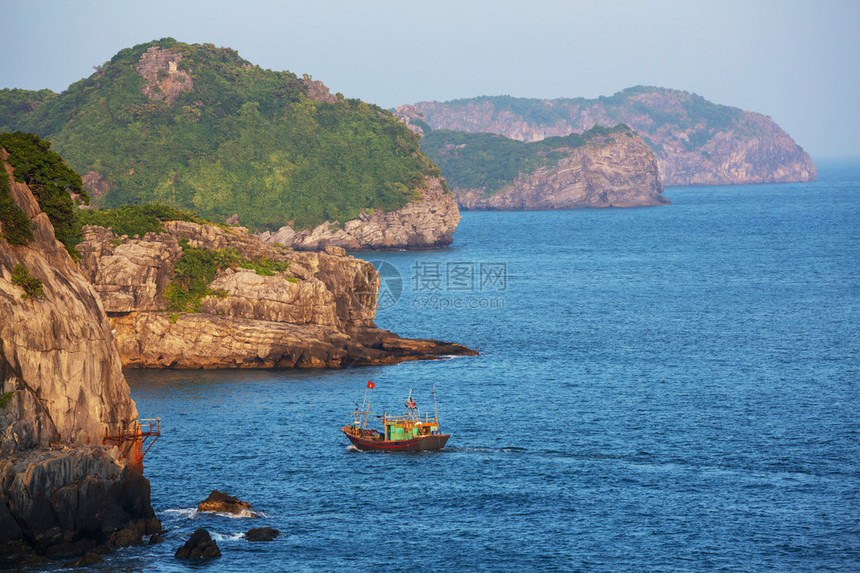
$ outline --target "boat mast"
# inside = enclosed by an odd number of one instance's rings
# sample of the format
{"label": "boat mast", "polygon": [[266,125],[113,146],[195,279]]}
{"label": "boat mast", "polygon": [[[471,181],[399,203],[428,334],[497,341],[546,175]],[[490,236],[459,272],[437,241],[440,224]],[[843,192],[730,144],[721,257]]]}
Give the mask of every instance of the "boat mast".
{"label": "boat mast", "polygon": [[433,386],[434,406],[434,412],[435,422],[438,427],[438,416],[437,403],[436,396],[435,385]]}
{"label": "boat mast", "polygon": [[[364,407],[366,402],[367,394],[369,387],[369,382],[367,387],[366,385],[362,406],[362,410],[364,410]],[[369,406],[368,404],[368,408],[369,410]]]}

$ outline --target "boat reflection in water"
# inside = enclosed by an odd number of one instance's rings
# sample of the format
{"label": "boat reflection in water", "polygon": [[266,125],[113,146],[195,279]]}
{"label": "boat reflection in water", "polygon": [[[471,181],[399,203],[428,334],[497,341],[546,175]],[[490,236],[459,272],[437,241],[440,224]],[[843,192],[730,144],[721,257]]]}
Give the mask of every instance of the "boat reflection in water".
{"label": "boat reflection in water", "polygon": [[[390,416],[386,413],[374,418],[382,420],[382,429],[367,428],[368,419],[371,415],[369,402],[366,402],[367,390],[361,411],[356,404],[352,423],[343,427],[342,431],[357,449],[399,452],[406,452],[443,449],[451,435],[440,433],[434,387],[434,417],[430,418],[428,412],[422,417],[410,390],[405,406],[406,415]],[[368,382],[367,389],[373,389],[374,382]]]}

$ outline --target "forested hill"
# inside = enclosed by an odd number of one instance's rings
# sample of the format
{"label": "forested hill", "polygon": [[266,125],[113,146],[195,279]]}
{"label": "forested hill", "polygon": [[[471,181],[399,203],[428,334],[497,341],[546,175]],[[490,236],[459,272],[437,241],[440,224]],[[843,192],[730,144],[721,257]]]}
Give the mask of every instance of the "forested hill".
{"label": "forested hill", "polygon": [[241,224],[255,228],[277,228],[290,223],[296,228],[308,228],[327,220],[344,222],[358,216],[362,210],[393,211],[422,196],[426,176],[438,176],[439,171],[420,150],[419,138],[385,109],[332,93],[320,82],[285,71],[268,71],[243,60],[233,49],[184,44],[168,38],[122,50],[90,76],[73,84],[64,93],[0,89],[0,131],[28,131],[53,141],[53,147],[82,177],[94,205],[101,208],[156,202],[189,209],[219,222],[237,213]]}
{"label": "forested hill", "polygon": [[439,129],[459,131],[494,133],[522,141],[538,141],[548,137],[582,133],[596,125],[608,127],[623,123],[635,130],[655,152],[663,183],[669,185],[699,185],[810,181],[816,179],[816,169],[809,155],[768,116],[714,103],[698,95],[684,91],[654,87],[638,86],[620,91],[612,96],[593,99],[577,98],[546,100],[504,96],[480,97],[443,102],[423,102],[399,107],[395,113],[420,133]]}

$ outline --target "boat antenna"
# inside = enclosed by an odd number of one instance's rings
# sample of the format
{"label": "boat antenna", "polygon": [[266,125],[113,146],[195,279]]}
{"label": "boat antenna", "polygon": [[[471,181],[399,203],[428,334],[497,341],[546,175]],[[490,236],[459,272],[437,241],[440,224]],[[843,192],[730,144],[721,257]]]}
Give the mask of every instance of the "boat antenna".
{"label": "boat antenna", "polygon": [[438,427],[438,414],[437,405],[436,394],[435,385],[433,386],[434,406],[434,410],[435,422]]}

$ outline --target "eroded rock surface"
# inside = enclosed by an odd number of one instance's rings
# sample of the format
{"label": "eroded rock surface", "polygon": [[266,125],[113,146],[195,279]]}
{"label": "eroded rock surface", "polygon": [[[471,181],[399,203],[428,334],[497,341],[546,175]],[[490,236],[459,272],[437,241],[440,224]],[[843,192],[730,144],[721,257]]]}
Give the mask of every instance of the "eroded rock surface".
{"label": "eroded rock surface", "polygon": [[183,59],[182,55],[153,45],[141,56],[136,71],[147,81],[143,88],[143,93],[152,101],[164,101],[169,104],[173,103],[181,93],[193,90],[193,81],[191,77],[186,71],[179,69],[178,65]]}
{"label": "eroded rock surface", "polygon": [[564,209],[588,207],[636,207],[669,204],[664,195],[654,154],[641,138],[632,134],[628,135],[617,135],[604,141],[595,141],[573,150],[554,167],[543,167],[528,175],[521,175],[513,184],[488,197],[481,189],[453,189],[461,206],[467,209],[495,209],[506,210],[529,209]]}
{"label": "eroded rock surface", "polygon": [[[139,239],[120,238],[102,227],[85,227],[83,242],[78,245],[82,268],[100,294],[116,333],[115,341],[124,366],[146,368],[324,368],[371,364],[384,364],[462,354],[475,354],[463,346],[431,340],[405,340],[390,332],[376,328],[374,321],[380,280],[372,264],[347,255],[340,247],[328,246],[325,252],[296,251],[265,243],[243,229],[176,221],[165,223],[165,233],[150,233]],[[163,295],[181,253],[180,239],[187,240],[190,246],[211,250],[231,248],[247,259],[264,258],[285,263],[288,268],[269,277],[241,267],[222,269],[208,287],[222,294],[204,298],[199,312],[171,312]]]}
{"label": "eroded rock surface", "polygon": [[274,233],[268,232],[259,235],[260,239],[270,243],[275,243],[299,250],[323,250],[327,246],[337,246],[347,250],[376,249],[429,248],[448,246],[453,241],[453,234],[460,219],[460,215],[455,198],[443,188],[440,179],[427,177],[422,199],[408,204],[400,209],[392,212],[376,211],[363,213],[356,219],[348,221],[341,227],[338,223],[326,222],[313,229],[297,232],[287,225]]}
{"label": "eroded rock surface", "polygon": [[[0,233],[0,428],[0,555],[81,553],[103,544],[118,546],[139,540],[144,533],[161,529],[149,503],[149,482],[128,464],[138,465],[130,448],[102,447],[104,435],[135,426],[138,414],[121,370],[121,362],[113,344],[110,326],[99,297],[56,238],[47,215],[42,212],[28,186],[11,181],[12,198],[31,220],[35,238],[27,245],[10,245]],[[43,296],[22,298],[23,289],[12,281],[12,270],[21,263],[42,285]],[[0,167],[11,173],[4,150],[0,149]]]}

